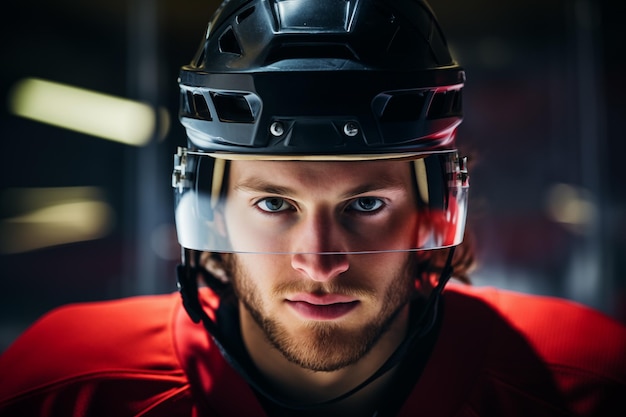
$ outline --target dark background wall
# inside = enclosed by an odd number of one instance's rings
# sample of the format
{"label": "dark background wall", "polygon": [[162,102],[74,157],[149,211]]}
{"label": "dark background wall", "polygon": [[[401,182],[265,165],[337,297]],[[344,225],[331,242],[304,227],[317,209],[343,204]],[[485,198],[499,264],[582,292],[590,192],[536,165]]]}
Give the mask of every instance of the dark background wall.
{"label": "dark background wall", "polygon": [[[176,120],[178,93],[176,81],[178,68],[191,60],[217,2],[194,0],[140,0],[122,1],[34,0],[15,3],[1,17],[0,113],[0,248],[0,351],[28,325],[46,311],[61,304],[175,290],[174,268],[179,253],[174,234],[170,180],[173,151],[186,140]],[[461,147],[472,157],[470,221],[481,259],[473,280],[478,285],[495,285],[532,293],[561,296],[595,307],[626,323],[626,196],[622,170],[626,82],[623,75],[625,34],[623,2],[580,0],[432,0],[431,4],[447,34],[454,56],[466,68],[465,121],[458,134]],[[141,147],[128,146],[25,119],[12,114],[8,102],[16,83],[27,77],[37,77],[123,97],[143,100],[166,110],[171,121],[165,138]],[[45,198],[45,190],[63,187],[94,187],[109,209],[110,227],[98,238],[29,250],[15,250],[19,235],[31,233],[33,225],[24,224],[23,192],[34,189]]]}

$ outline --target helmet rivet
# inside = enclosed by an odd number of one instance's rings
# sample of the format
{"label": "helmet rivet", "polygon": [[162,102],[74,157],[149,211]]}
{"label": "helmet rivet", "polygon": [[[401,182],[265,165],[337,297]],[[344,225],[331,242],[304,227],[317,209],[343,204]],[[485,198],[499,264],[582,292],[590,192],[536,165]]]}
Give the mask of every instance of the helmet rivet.
{"label": "helmet rivet", "polygon": [[274,121],[270,126],[270,133],[274,136],[278,137],[284,134],[284,127],[282,123],[278,121]]}
{"label": "helmet rivet", "polygon": [[359,129],[357,124],[353,122],[348,122],[343,126],[343,131],[346,136],[352,137],[356,136],[359,132]]}

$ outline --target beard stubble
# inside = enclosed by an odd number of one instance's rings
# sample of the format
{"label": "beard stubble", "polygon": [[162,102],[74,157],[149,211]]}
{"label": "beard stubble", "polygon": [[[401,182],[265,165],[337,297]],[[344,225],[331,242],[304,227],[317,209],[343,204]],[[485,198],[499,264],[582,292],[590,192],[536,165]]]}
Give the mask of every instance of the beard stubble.
{"label": "beard stubble", "polygon": [[[261,297],[252,277],[242,267],[235,254],[228,258],[227,266],[235,294],[239,301],[249,313],[272,346],[278,350],[287,360],[305,369],[318,372],[332,372],[353,364],[365,356],[389,329],[405,306],[410,302],[415,292],[414,281],[414,274],[415,263],[411,257],[407,257],[404,267],[399,268],[383,294],[383,301],[380,311],[373,315],[373,319],[356,328],[348,328],[344,325],[334,322],[311,321],[303,324],[298,335],[291,334],[278,318],[270,316],[265,310]],[[349,282],[338,277],[331,283],[308,285],[302,281],[284,283],[273,289],[272,296],[277,297],[288,292],[335,293],[373,297],[377,295],[375,291],[353,280]]]}

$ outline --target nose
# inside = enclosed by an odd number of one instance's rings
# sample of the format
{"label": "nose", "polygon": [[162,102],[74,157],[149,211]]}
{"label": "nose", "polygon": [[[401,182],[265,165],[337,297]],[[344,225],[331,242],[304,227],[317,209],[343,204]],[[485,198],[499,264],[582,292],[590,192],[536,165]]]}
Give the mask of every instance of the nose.
{"label": "nose", "polygon": [[349,269],[349,261],[345,251],[340,225],[332,219],[332,215],[318,213],[301,220],[297,233],[296,244],[291,260],[292,268],[302,273],[310,279],[321,282],[331,280]]}
{"label": "nose", "polygon": [[308,253],[297,253],[292,255],[292,259],[291,263],[293,268],[307,276],[310,279],[320,282],[325,282],[333,279],[349,269],[349,263],[346,254],[330,254]]}

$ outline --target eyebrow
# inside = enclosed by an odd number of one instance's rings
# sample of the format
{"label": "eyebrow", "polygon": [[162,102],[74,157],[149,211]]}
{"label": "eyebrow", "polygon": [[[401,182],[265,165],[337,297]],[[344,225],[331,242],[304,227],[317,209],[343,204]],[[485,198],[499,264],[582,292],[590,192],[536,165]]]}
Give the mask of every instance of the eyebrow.
{"label": "eyebrow", "polygon": [[277,185],[266,181],[255,178],[248,178],[235,184],[233,188],[237,190],[252,192],[261,192],[270,194],[287,195],[292,195],[296,193],[294,189],[288,187],[282,186]]}
{"label": "eyebrow", "polygon": [[[256,178],[247,178],[234,185],[233,189],[248,192],[259,192],[278,195],[289,196],[293,196],[299,193],[293,188],[276,184]],[[375,191],[398,189],[406,189],[403,184],[386,176],[382,176],[371,182],[360,184],[342,194],[342,198],[346,198]]]}

